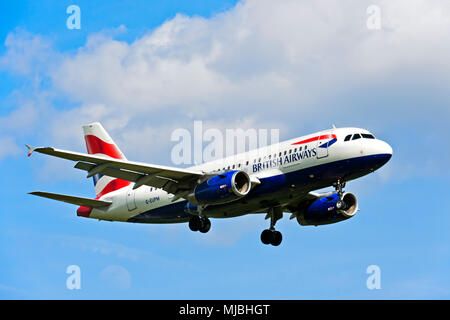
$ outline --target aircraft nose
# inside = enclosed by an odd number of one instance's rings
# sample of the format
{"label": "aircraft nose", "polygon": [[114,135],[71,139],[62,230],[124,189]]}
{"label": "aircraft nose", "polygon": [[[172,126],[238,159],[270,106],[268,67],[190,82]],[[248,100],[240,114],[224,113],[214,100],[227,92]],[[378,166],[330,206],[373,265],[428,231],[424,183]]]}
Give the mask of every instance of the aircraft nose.
{"label": "aircraft nose", "polygon": [[377,139],[376,144],[374,152],[374,156],[376,160],[375,159],[377,165],[375,166],[378,168],[382,166],[388,162],[391,158],[393,153],[393,150],[391,146],[387,143],[383,141]]}
{"label": "aircraft nose", "polygon": [[393,150],[391,146],[386,142],[380,140],[379,147],[379,152],[380,154],[384,154],[392,156],[393,152]]}

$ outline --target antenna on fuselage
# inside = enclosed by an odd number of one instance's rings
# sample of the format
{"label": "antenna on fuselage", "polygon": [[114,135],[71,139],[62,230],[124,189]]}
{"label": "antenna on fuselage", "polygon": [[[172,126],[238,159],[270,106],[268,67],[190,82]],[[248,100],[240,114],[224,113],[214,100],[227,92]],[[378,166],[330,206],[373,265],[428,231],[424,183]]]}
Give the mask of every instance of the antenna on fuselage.
{"label": "antenna on fuselage", "polygon": [[332,123],[332,128],[335,129],[336,129],[336,126],[333,124]]}

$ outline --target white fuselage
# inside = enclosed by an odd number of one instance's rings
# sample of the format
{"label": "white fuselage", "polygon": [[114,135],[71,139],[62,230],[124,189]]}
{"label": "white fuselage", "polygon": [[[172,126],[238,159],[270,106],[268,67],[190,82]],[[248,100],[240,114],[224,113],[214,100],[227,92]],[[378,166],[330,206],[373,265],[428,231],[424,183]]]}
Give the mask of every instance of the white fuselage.
{"label": "white fuselage", "polygon": [[[322,131],[276,144],[198,165],[191,168],[213,175],[232,170],[238,170],[245,171],[252,180],[252,189],[247,197],[249,201],[245,205],[232,203],[216,206],[209,206],[205,214],[212,217],[228,217],[264,211],[267,207],[264,201],[278,201],[280,205],[284,205],[310,191],[329,186],[338,178],[351,180],[369,173],[377,169],[386,162],[382,156],[392,154],[392,148],[385,142],[377,139],[361,137],[353,140],[343,141],[347,136],[355,134],[371,135],[367,130],[356,128],[340,128]],[[162,190],[144,185],[134,190],[131,185],[104,195],[101,200],[112,201],[112,205],[106,209],[94,209],[89,217],[104,220],[141,222],[134,217],[146,216],[142,222],[154,223],[169,222],[185,222],[188,216],[182,209],[182,204],[187,201],[182,198],[172,202],[173,195]],[[327,147],[322,145],[331,142]],[[336,142],[331,141],[335,136]],[[317,137],[328,137],[322,139]]]}

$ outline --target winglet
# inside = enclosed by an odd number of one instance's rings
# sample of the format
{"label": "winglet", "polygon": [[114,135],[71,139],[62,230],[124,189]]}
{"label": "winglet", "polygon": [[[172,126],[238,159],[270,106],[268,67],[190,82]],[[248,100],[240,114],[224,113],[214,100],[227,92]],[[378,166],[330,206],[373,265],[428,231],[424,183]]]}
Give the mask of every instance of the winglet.
{"label": "winglet", "polygon": [[31,146],[27,144],[24,145],[27,147],[28,151],[28,157],[30,157],[33,152],[36,148]]}

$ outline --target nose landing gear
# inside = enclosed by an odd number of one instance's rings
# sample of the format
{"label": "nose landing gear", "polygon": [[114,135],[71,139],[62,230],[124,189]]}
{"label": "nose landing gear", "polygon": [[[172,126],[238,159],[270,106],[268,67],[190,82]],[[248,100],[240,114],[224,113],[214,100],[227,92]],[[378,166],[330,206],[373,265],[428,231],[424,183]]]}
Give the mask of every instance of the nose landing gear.
{"label": "nose landing gear", "polygon": [[269,229],[265,229],[261,234],[261,239],[262,243],[266,245],[270,244],[274,246],[277,246],[281,244],[282,240],[282,236],[281,232],[275,230],[275,225],[277,220],[281,219],[283,214],[282,212],[282,208],[278,206],[279,207],[270,208],[268,213],[267,214],[266,219],[270,217],[270,227]]}
{"label": "nose landing gear", "polygon": [[345,210],[347,205],[345,203],[342,199],[343,197],[343,189],[345,186],[345,182],[338,179],[338,181],[337,182],[333,184],[333,186],[337,192],[338,199],[339,199],[336,203],[336,209],[341,210]]}

